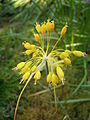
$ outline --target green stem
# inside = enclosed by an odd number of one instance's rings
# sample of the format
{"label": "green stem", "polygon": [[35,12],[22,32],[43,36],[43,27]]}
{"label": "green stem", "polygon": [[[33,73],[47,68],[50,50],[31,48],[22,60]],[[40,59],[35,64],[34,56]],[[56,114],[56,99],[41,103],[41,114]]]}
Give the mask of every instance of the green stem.
{"label": "green stem", "polygon": [[47,76],[49,72],[48,68],[48,64],[46,60],[46,74]]}
{"label": "green stem", "polygon": [[59,41],[60,41],[62,37],[60,36],[57,41],[52,50],[53,51],[57,45]]}

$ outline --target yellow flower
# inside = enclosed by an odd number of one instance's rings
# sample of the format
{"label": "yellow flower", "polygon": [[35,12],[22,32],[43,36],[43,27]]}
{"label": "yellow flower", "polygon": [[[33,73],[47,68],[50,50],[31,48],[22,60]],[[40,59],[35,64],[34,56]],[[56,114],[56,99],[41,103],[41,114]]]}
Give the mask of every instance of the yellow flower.
{"label": "yellow flower", "polygon": [[69,56],[71,53],[71,51],[69,50],[65,50],[65,51]]}
{"label": "yellow flower", "polygon": [[52,76],[52,85],[55,86],[58,84],[59,80],[56,74],[53,73]]}
{"label": "yellow flower", "polygon": [[27,80],[29,78],[30,74],[29,70],[28,72],[27,72],[22,76],[23,80]]}
{"label": "yellow flower", "polygon": [[65,25],[62,29],[60,34],[62,38],[64,36],[67,31],[67,27],[69,26]]}
{"label": "yellow flower", "polygon": [[48,18],[46,25],[46,31],[49,32],[50,32],[51,28],[51,24],[49,19]]}
{"label": "yellow flower", "polygon": [[26,55],[29,55],[34,52],[31,50],[27,50],[25,51]]}
{"label": "yellow flower", "polygon": [[29,67],[31,63],[31,61],[27,61],[25,65],[26,66],[28,66]]}
{"label": "yellow flower", "polygon": [[39,34],[41,32],[41,28],[40,24],[36,24],[36,29]]}
{"label": "yellow flower", "polygon": [[40,42],[40,38],[38,34],[34,34],[34,36],[37,42]]}
{"label": "yellow flower", "polygon": [[64,62],[66,65],[70,65],[71,64],[71,60],[69,58],[65,58],[64,61]]}
{"label": "yellow flower", "polygon": [[60,58],[63,59],[67,57],[69,57],[68,53],[64,52],[63,51],[60,55]]}
{"label": "yellow flower", "polygon": [[49,85],[52,80],[52,75],[50,71],[49,74],[47,76],[47,83],[48,81]]}
{"label": "yellow flower", "polygon": [[31,50],[33,50],[33,53],[36,49],[36,46],[32,44],[31,46]]}
{"label": "yellow flower", "polygon": [[32,73],[33,72],[35,71],[37,67],[34,65],[31,69]]}
{"label": "yellow flower", "polygon": [[26,49],[31,49],[31,44],[27,42],[26,42],[24,43],[23,44]]}
{"label": "yellow flower", "polygon": [[39,51],[37,50],[33,53],[32,57],[36,57],[39,53]]}
{"label": "yellow flower", "polygon": [[73,53],[76,57],[80,57],[84,56],[84,53],[80,51],[73,51]]}
{"label": "yellow flower", "polygon": [[64,78],[64,73],[62,69],[60,67],[56,67],[56,72],[60,80],[63,80]]}
{"label": "yellow flower", "polygon": [[21,74],[27,72],[27,69],[29,72],[30,69],[28,65],[25,65],[21,70],[20,74],[21,72]]}
{"label": "yellow flower", "polygon": [[35,73],[34,78],[35,80],[39,80],[41,78],[41,74],[39,70]]}
{"label": "yellow flower", "polygon": [[46,31],[46,27],[45,22],[41,25],[41,33],[44,35]]}
{"label": "yellow flower", "polygon": [[51,24],[51,31],[53,31],[55,27],[54,21],[52,21]]}
{"label": "yellow flower", "polygon": [[19,62],[21,63],[17,64],[17,68],[20,69],[24,67],[25,63],[26,62]]}

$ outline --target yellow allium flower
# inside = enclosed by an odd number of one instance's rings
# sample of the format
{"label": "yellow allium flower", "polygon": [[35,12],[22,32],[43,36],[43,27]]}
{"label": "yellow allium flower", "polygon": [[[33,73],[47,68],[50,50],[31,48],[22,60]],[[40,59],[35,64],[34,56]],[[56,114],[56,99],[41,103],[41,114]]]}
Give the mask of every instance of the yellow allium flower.
{"label": "yellow allium flower", "polygon": [[55,86],[58,84],[59,80],[56,74],[54,72],[52,75],[52,85]]}
{"label": "yellow allium flower", "polygon": [[36,46],[32,44],[31,46],[31,50],[33,50],[33,53],[36,49]]}
{"label": "yellow allium flower", "polygon": [[29,42],[25,42],[24,44],[23,42],[24,47],[27,49],[31,49],[31,44]]}
{"label": "yellow allium flower", "polygon": [[26,62],[19,62],[21,63],[17,64],[17,68],[20,69],[24,67],[25,63]]}
{"label": "yellow allium flower", "polygon": [[47,82],[50,84],[52,80],[52,75],[50,71],[49,74],[47,76]]}
{"label": "yellow allium flower", "polygon": [[36,29],[39,34],[41,32],[41,28],[40,24],[37,23],[36,25]]}
{"label": "yellow allium flower", "polygon": [[60,67],[56,67],[56,72],[60,80],[63,80],[64,78],[64,73],[62,69]]}
{"label": "yellow allium flower", "polygon": [[35,64],[31,69],[32,73],[33,72],[36,70],[37,66]]}
{"label": "yellow allium flower", "polygon": [[46,27],[45,22],[41,25],[41,33],[44,35],[46,31]]}
{"label": "yellow allium flower", "polygon": [[40,38],[38,34],[34,34],[34,36],[37,42],[40,42]]}
{"label": "yellow allium flower", "polygon": [[55,27],[54,21],[52,21],[51,24],[51,31],[53,31]]}
{"label": "yellow allium flower", "polygon": [[51,28],[51,23],[49,19],[48,18],[46,25],[46,31],[49,32],[50,32]]}
{"label": "yellow allium flower", "polygon": [[27,80],[29,78],[30,74],[29,70],[28,72],[27,72],[22,76],[23,80]]}
{"label": "yellow allium flower", "polygon": [[84,53],[80,51],[73,51],[73,53],[76,57],[80,57],[84,56]]}
{"label": "yellow allium flower", "polygon": [[26,55],[29,55],[34,52],[31,50],[27,50],[25,51]]}
{"label": "yellow allium flower", "polygon": [[60,34],[62,38],[64,36],[67,31],[67,27],[69,26],[65,25],[62,29]]}
{"label": "yellow allium flower", "polygon": [[[50,44],[51,40],[52,37],[51,36],[52,34],[50,33],[54,30],[55,26],[54,21],[50,21],[49,18],[46,23],[44,22],[40,25],[41,24],[36,24],[36,29],[38,33],[34,34],[35,39],[39,42],[40,40],[40,46],[38,45],[31,44],[28,42],[24,42],[23,44],[26,49],[25,53],[28,55],[33,54],[30,56],[26,56],[28,60],[26,62],[22,62],[18,64],[17,65],[16,69],[20,69],[19,72],[21,75],[22,73],[22,79],[20,83],[26,81],[26,82],[19,96],[16,107],[14,116],[14,120],[15,120],[15,118],[16,114],[20,99],[26,87],[32,78],[34,77],[35,81],[35,85],[37,81],[38,80],[42,77],[41,76],[40,70],[44,70],[42,69],[46,68],[47,76],[47,83],[51,84],[54,88],[55,105],[56,103],[56,94],[55,89],[58,84],[58,83],[62,81],[62,84],[64,84],[63,79],[64,81],[64,72],[61,67],[61,66],[66,67],[63,65],[70,65],[71,63],[71,62],[70,58],[72,54],[78,57],[84,56],[84,53],[80,51],[74,51],[59,49],[61,48],[56,49],[57,44],[61,43],[60,42],[60,41],[67,31],[67,25],[65,25],[62,29],[59,37],[54,45],[52,47],[54,48],[51,48]],[[45,34],[46,33],[48,34]],[[52,42],[53,44],[53,41]]]}
{"label": "yellow allium flower", "polygon": [[69,57],[69,54],[67,52],[62,52],[60,55],[61,60],[62,59],[66,59],[64,58]]}
{"label": "yellow allium flower", "polygon": [[35,73],[34,78],[35,80],[39,80],[41,78],[41,74],[39,70]]}
{"label": "yellow allium flower", "polygon": [[19,73],[23,73],[27,72],[27,71],[29,67],[30,66],[26,65],[21,69],[21,72]]}
{"label": "yellow allium flower", "polygon": [[72,52],[70,50],[65,50],[65,51],[69,56]]}
{"label": "yellow allium flower", "polygon": [[31,61],[27,61],[25,65],[26,66],[30,67]]}
{"label": "yellow allium flower", "polygon": [[71,60],[69,58],[65,58],[64,61],[64,62],[66,65],[70,65],[71,64]]}
{"label": "yellow allium flower", "polygon": [[35,52],[32,54],[32,58],[36,57],[38,54],[38,52]]}

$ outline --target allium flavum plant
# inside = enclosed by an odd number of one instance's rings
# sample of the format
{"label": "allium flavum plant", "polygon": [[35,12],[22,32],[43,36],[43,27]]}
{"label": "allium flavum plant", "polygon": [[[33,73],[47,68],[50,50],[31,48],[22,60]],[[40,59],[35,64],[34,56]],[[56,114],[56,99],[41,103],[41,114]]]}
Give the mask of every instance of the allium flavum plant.
{"label": "allium flavum plant", "polygon": [[[41,25],[37,23],[36,25],[36,29],[37,33],[34,34],[35,40],[41,45],[35,45],[28,42],[24,42],[23,45],[26,50],[25,49],[25,54],[27,55],[29,59],[26,61],[21,62],[18,64],[17,65],[16,69],[17,69],[19,73],[22,77],[20,84],[22,83],[26,83],[25,84],[19,96],[16,107],[14,116],[14,120],[15,120],[15,118],[17,110],[21,96],[26,87],[32,78],[34,78],[34,85],[38,84],[37,83],[41,78],[41,72],[43,69],[41,68],[45,68],[46,65],[47,79],[46,81],[49,86],[50,87],[54,87],[54,91],[55,105],[56,107],[56,96],[55,89],[59,84],[63,84],[63,86],[65,81],[63,67],[71,65],[71,56],[81,57],[84,56],[84,53],[80,51],[75,50],[73,51],[56,48],[57,45],[63,37],[67,31],[67,24],[63,27],[60,33],[60,36],[51,50],[49,49],[50,47],[50,37],[55,27],[54,21],[50,21],[48,18],[47,22],[43,22]],[[46,50],[45,47],[45,42],[46,44]]]}

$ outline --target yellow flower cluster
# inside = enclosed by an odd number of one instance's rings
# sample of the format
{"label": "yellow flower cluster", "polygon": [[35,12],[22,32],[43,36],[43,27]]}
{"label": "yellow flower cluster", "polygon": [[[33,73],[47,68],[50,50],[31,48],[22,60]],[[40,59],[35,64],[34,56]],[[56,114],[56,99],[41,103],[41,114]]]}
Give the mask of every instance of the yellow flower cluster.
{"label": "yellow flower cluster", "polygon": [[[21,92],[20,97],[29,82],[33,77],[34,79],[34,83],[36,86],[36,82],[41,79],[41,72],[45,67],[45,65],[48,72],[47,75],[47,81],[48,85],[53,86],[55,92],[55,87],[60,83],[64,84],[64,80],[65,80],[63,68],[71,65],[71,56],[82,57],[85,55],[83,52],[75,50],[73,51],[68,50],[56,49],[56,45],[58,44],[61,39],[65,34],[67,30],[67,25],[64,26],[61,31],[60,34],[59,38],[56,43],[53,47],[54,48],[50,49],[50,32],[52,32],[54,30],[55,26],[54,21],[50,21],[48,18],[47,22],[43,22],[41,25],[37,23],[36,25],[36,29],[38,33],[34,34],[35,40],[40,43],[41,46],[35,45],[28,42],[24,42],[23,45],[25,49],[26,49],[24,53],[28,56],[28,60],[27,60],[24,62],[22,62],[18,63],[16,68],[18,69],[20,75],[22,75],[22,79],[21,79],[20,83],[22,82],[24,83],[25,81],[25,85]],[[43,42],[46,40],[48,42]],[[47,35],[46,36],[46,37],[43,36]],[[45,45],[46,47],[46,48],[44,47]],[[48,34],[45,34],[46,33]],[[18,103],[17,104],[18,106]]]}
{"label": "yellow flower cluster", "polygon": [[36,26],[36,30],[38,33],[39,34],[34,34],[35,40],[38,42],[40,42],[40,34],[42,34],[44,36],[46,32],[52,32],[54,30],[55,26],[54,21],[49,22],[51,21],[48,19],[47,22],[42,23],[41,25],[37,23]]}
{"label": "yellow flower cluster", "polygon": [[49,74],[47,76],[47,81],[48,83],[53,85],[54,86],[58,86],[56,85],[60,82],[58,81],[62,81],[63,84],[64,77],[64,73],[62,69],[60,68],[62,67],[57,66],[56,69],[56,73],[53,73],[49,72]]}

